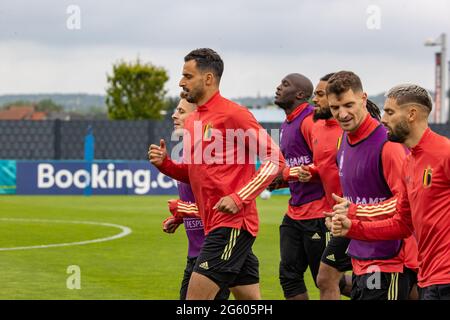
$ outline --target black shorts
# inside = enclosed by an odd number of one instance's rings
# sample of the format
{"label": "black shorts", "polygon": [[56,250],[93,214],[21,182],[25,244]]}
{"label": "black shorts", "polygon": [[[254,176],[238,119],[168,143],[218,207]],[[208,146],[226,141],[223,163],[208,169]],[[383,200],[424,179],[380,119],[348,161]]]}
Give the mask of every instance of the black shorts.
{"label": "black shorts", "polygon": [[326,245],[326,240],[328,236],[324,218],[305,220],[296,220],[292,219],[286,214],[280,227],[280,250],[281,258],[279,272],[279,277],[285,298],[289,298],[307,292],[304,280],[304,274],[309,266],[314,282],[316,282],[321,257]]}
{"label": "black shorts", "polygon": [[352,282],[351,300],[408,300],[411,289],[411,276],[406,267],[404,273],[395,273],[375,272],[358,276],[353,274],[352,278]]}
{"label": "black shorts", "polygon": [[420,300],[450,300],[450,284],[439,284],[421,288],[419,288],[419,294]]}
{"label": "black shorts", "polygon": [[221,288],[231,288],[235,286],[255,284],[259,283],[259,263],[257,257],[252,253],[252,248],[255,238],[248,231],[225,227],[220,227],[210,232],[206,238],[193,270],[209,278],[213,281]]}
{"label": "black shorts", "polygon": [[[187,257],[187,261],[185,271],[184,269],[184,274],[181,285],[180,292],[180,300],[186,300],[187,291],[189,283],[189,281],[197,259],[196,257]],[[229,298],[230,292],[228,288],[221,288],[219,292],[217,294],[215,298],[215,300],[226,300]]]}
{"label": "black shorts", "polygon": [[341,272],[349,271],[352,270],[352,265],[350,256],[346,254],[350,240],[350,239],[343,237],[334,237],[330,235],[330,239],[325,249],[321,258],[321,262],[332,267]]}

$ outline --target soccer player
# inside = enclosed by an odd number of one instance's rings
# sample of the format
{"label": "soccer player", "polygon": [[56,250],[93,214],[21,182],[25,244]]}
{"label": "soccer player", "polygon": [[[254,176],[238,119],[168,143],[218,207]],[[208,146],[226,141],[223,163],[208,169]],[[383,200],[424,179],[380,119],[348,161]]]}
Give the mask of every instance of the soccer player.
{"label": "soccer player", "polygon": [[[355,204],[371,204],[375,205],[399,193],[400,189],[399,180],[401,173],[401,167],[406,156],[406,149],[401,145],[387,141],[387,133],[385,128],[375,119],[370,116],[367,109],[367,95],[363,90],[361,81],[357,75],[348,71],[342,71],[333,75],[329,80],[326,88],[329,106],[334,117],[344,131],[337,155],[337,161],[341,185],[344,197]],[[415,274],[413,270],[417,270],[417,244],[414,236],[404,240],[376,241],[368,241],[351,240],[347,252],[352,257],[353,275],[353,284],[351,298],[357,300],[399,300],[408,298]],[[370,211],[357,217],[363,220],[380,220],[389,217],[388,213],[373,213]],[[380,286],[373,286],[374,279],[378,279]]]}
{"label": "soccer player", "polygon": [[[428,117],[432,109],[432,100],[427,91],[419,86],[411,84],[397,86],[388,91],[382,121],[388,130],[388,137],[390,141],[402,143],[411,150],[404,164],[402,173],[399,177],[401,181],[401,191],[398,197],[386,201],[377,206],[360,206],[341,199],[335,207],[332,230],[335,236],[346,236],[353,239],[377,241],[403,239],[414,233],[418,241],[419,259],[418,280],[420,299],[427,300],[450,300],[450,143],[449,139],[433,132],[428,126]],[[359,220],[354,218],[368,213],[375,214],[394,213],[393,217],[385,220],[372,222]]]}
{"label": "soccer player", "polygon": [[[299,180],[302,182],[308,182],[312,179],[321,179],[330,208],[331,209],[335,202],[332,196],[333,193],[337,195],[342,195],[336,162],[337,148],[338,141],[343,132],[336,120],[333,117],[330,110],[326,93],[326,88],[329,78],[335,74],[331,73],[321,78],[315,89],[313,100],[315,107],[313,117],[314,122],[313,135],[313,164],[309,166],[302,166],[298,168],[299,172]],[[351,258],[346,254],[347,248],[350,240],[342,237],[335,237],[333,238],[328,238],[328,243],[323,253],[317,278],[317,283],[320,290],[320,296],[321,300],[338,300],[341,293],[347,296],[350,296],[352,284],[350,276],[344,276],[344,272],[352,270]],[[380,109],[368,99],[367,104],[368,111],[373,118],[380,120]]]}
{"label": "soccer player", "polygon": [[[172,214],[163,223],[163,231],[167,233],[174,233],[180,224],[184,223],[184,225],[188,240],[188,252],[187,261],[181,285],[180,294],[180,300],[185,300],[190,277],[197,258],[205,238],[203,225],[201,219],[197,216],[198,212],[193,193],[189,184],[178,181],[178,189],[180,200],[169,200],[169,208]],[[172,116],[174,127],[173,136],[182,138],[185,119],[195,110],[196,106],[182,98],[176,108]],[[229,296],[229,290],[225,288],[216,295],[216,300],[226,300]]]}
{"label": "soccer player", "polygon": [[[288,183],[291,195],[286,213],[280,227],[280,252],[281,258],[279,270],[280,283],[286,299],[293,300],[308,300],[308,295],[304,280],[304,274],[309,265],[314,280],[315,282],[319,267],[320,259],[326,244],[327,230],[322,213],[330,209],[320,179],[305,183],[299,182],[298,167],[311,164],[313,160],[313,117],[314,107],[307,102],[312,95],[314,87],[308,78],[300,74],[295,73],[285,76],[276,90],[275,104],[285,111],[287,120],[281,125],[280,142],[280,148],[286,160],[287,167],[283,171],[282,180]],[[275,182],[281,185],[279,179]]]}
{"label": "soccer player", "polygon": [[[221,96],[219,90],[219,85],[223,70],[223,61],[215,51],[207,48],[193,50],[185,58],[182,78],[179,84],[182,88],[188,101],[199,106],[185,122],[184,151],[183,164],[175,163],[168,157],[162,156],[166,153],[164,140],[160,141],[160,146],[152,145],[150,156],[154,165],[163,173],[179,181],[190,183],[205,230],[206,238],[195,265],[188,287],[187,299],[213,299],[221,288],[228,287],[236,299],[260,299],[258,261],[251,249],[258,231],[258,217],[255,199],[261,191],[266,188],[284,167],[284,159],[275,143],[247,109]],[[262,164],[258,171],[255,170],[256,155],[260,158]]]}

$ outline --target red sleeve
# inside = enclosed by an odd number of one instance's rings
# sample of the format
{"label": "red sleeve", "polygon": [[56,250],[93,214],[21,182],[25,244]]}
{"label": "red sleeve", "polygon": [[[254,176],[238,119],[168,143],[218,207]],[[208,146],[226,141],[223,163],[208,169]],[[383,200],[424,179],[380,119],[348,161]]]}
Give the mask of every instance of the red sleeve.
{"label": "red sleeve", "polygon": [[302,123],[300,129],[303,136],[305,140],[311,151],[313,151],[313,128],[314,124],[312,114],[308,116],[302,121]]}
{"label": "red sleeve", "polygon": [[186,164],[176,163],[171,159],[167,156],[163,161],[162,165],[158,168],[160,172],[176,180],[190,184],[189,183],[188,167]]}
{"label": "red sleeve", "polygon": [[387,183],[391,191],[394,196],[398,194],[400,190],[401,186],[402,169],[404,161],[406,157],[406,153],[407,151],[403,145],[399,143],[394,143],[389,141],[383,146],[382,153],[382,163],[384,176]]}
{"label": "red sleeve", "polygon": [[444,165],[443,165],[445,177],[446,177],[449,182],[450,180],[450,157],[446,157],[444,160]]}
{"label": "red sleeve", "polygon": [[194,203],[189,203],[178,199],[179,200],[170,200],[169,203],[169,209],[172,214],[175,218],[180,218],[189,217],[200,218],[197,205]]}
{"label": "red sleeve", "polygon": [[[413,228],[410,205],[406,190],[406,186],[403,179],[398,179],[401,180],[400,187],[400,192],[397,199],[394,200],[396,205],[393,209],[386,205],[386,203],[392,202],[392,199],[385,201],[384,203],[378,204],[378,211],[374,210],[368,212],[367,206],[357,206],[356,216],[369,213],[373,215],[385,211],[389,211],[394,214],[392,217],[378,221],[365,221],[352,219],[352,225],[346,237],[364,240],[384,240],[401,239],[406,238],[412,234]],[[406,165],[404,169],[406,171]]]}
{"label": "red sleeve", "polygon": [[261,163],[260,167],[251,178],[250,180],[245,183],[243,187],[230,195],[241,210],[244,205],[251,203],[279,174],[280,174],[285,166],[285,161],[278,146],[274,142],[265,129],[259,124],[251,113],[247,110],[242,110],[244,111],[235,114],[236,127],[247,131],[248,132],[255,132],[257,136],[255,138],[258,146],[257,150],[251,151],[255,157],[257,155]]}

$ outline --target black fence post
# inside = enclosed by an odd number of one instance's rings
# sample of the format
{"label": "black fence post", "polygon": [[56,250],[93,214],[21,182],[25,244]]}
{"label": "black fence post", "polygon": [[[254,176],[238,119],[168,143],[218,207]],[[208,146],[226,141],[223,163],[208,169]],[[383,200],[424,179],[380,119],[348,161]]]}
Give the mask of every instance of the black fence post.
{"label": "black fence post", "polygon": [[57,160],[61,159],[61,120],[57,119],[55,120],[54,121],[54,159]]}

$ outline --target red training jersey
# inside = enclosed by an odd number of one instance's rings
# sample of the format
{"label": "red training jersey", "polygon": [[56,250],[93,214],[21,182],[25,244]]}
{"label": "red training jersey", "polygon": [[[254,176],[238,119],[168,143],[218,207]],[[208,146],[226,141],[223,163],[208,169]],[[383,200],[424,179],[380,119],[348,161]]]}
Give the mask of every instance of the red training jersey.
{"label": "red training jersey", "polygon": [[[263,191],[282,170],[286,164],[278,147],[267,133],[255,119],[248,109],[224,98],[217,92],[203,105],[199,106],[185,121],[185,133],[183,139],[184,147],[183,164],[174,163],[170,158],[166,158],[159,169],[163,173],[177,180],[190,183],[203,224],[206,234],[219,227],[227,227],[243,229],[256,236],[259,224],[255,198]],[[225,196],[231,196],[239,208],[239,213],[231,214],[220,212],[213,208],[220,199]],[[255,165],[257,155],[262,163],[260,168],[256,172]]]}

